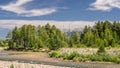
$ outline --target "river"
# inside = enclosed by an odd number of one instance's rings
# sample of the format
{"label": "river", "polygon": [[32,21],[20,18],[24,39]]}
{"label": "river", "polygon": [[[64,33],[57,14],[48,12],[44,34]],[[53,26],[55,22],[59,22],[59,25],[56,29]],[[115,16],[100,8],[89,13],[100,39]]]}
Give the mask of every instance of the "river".
{"label": "river", "polygon": [[13,56],[7,53],[1,52],[0,55],[0,60],[3,61],[15,61],[23,63],[26,63],[39,64],[49,65],[60,66],[74,68],[120,68],[120,64],[108,63],[96,63],[82,62],[83,63],[77,62],[58,62],[60,61],[56,62],[51,62],[47,61],[49,62],[44,61],[40,61],[28,59],[22,59],[15,57],[11,57]]}

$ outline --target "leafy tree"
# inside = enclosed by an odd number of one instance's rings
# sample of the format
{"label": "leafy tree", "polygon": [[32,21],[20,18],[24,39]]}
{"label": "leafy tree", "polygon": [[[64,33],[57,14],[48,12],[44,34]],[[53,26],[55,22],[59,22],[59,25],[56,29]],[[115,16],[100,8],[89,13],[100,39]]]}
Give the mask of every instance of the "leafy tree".
{"label": "leafy tree", "polygon": [[70,48],[71,47],[79,47],[77,45],[81,46],[80,45],[80,34],[77,32],[73,33],[72,33],[69,39]]}
{"label": "leafy tree", "polygon": [[85,45],[90,46],[93,44],[94,44],[94,35],[91,28],[89,26],[84,34],[83,39],[84,40],[82,40]]}
{"label": "leafy tree", "polygon": [[97,21],[94,26],[85,26],[85,27],[82,32],[76,31],[75,33],[75,31],[67,33],[64,32],[64,33],[54,25],[51,26],[48,22],[45,26],[40,26],[40,25],[36,27],[37,26],[31,25],[24,25],[21,27],[20,28],[16,27],[10,32],[7,35],[7,40],[5,41],[0,41],[0,45],[8,45],[5,43],[8,43],[9,48],[14,49],[22,49],[31,50],[44,48],[52,50],[55,50],[60,48],[69,46],[70,47],[81,47],[81,45],[83,45],[89,47],[98,47],[102,46],[107,47],[111,46],[113,47],[120,46],[120,23],[118,22],[101,21]]}
{"label": "leafy tree", "polygon": [[7,37],[8,37],[9,43],[8,41],[9,45],[9,48],[14,49],[22,49],[31,50],[43,48],[51,49],[55,50],[61,48],[61,47],[65,47],[67,44],[64,39],[65,39],[65,37],[64,33],[63,33],[57,28],[53,25],[54,26],[52,26],[48,24],[45,24],[47,25],[41,27],[41,26],[36,27],[32,25],[23,25],[23,26],[19,28],[15,27],[11,33],[9,33]]}

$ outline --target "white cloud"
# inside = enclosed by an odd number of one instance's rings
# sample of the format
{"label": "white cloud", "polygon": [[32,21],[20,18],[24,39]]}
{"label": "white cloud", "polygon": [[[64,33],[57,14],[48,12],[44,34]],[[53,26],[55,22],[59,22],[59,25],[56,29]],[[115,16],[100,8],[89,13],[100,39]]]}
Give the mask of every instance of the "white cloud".
{"label": "white cloud", "polygon": [[113,8],[117,8],[120,9],[120,0],[96,0],[94,3],[90,4],[91,7],[87,9],[92,10],[96,10],[109,11],[113,9]]}
{"label": "white cloud", "polygon": [[50,25],[54,25],[58,28],[60,28],[62,30],[69,30],[70,29],[71,30],[76,29],[80,29],[84,28],[85,25],[93,26],[94,25],[94,21],[60,21],[46,20],[0,20],[0,28],[12,29],[16,26],[19,27],[25,24],[29,24],[37,26],[40,25],[44,26],[45,24],[50,23]]}
{"label": "white cloud", "polygon": [[12,2],[7,5],[0,6],[0,9],[8,11],[15,13],[19,15],[28,16],[26,17],[38,16],[47,15],[53,13],[57,11],[56,8],[50,8],[36,9],[28,10],[23,7],[23,5],[24,5],[34,0],[18,0],[14,3],[15,2]]}

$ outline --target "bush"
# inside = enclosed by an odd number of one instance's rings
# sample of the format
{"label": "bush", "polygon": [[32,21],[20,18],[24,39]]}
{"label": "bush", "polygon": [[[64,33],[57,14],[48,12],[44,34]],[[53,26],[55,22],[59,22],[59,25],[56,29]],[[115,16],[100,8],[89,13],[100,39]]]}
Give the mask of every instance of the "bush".
{"label": "bush", "polygon": [[120,59],[119,59],[115,62],[119,64],[120,63]]}
{"label": "bush", "polygon": [[14,68],[14,67],[13,63],[10,67],[10,68]]}
{"label": "bush", "polygon": [[69,54],[68,53],[64,53],[59,56],[59,57],[65,59],[63,60],[68,59]]}
{"label": "bush", "polygon": [[75,61],[81,61],[83,59],[79,56],[75,56],[73,59],[73,61],[77,62]]}
{"label": "bush", "polygon": [[61,54],[57,51],[53,51],[49,53],[50,57],[61,58],[65,59],[63,60],[68,59],[66,60],[80,61],[84,62],[87,61],[98,61],[111,62],[120,63],[120,59],[119,56],[120,58],[119,54],[117,55],[111,55],[105,52],[100,53],[102,52],[91,55],[84,55],[77,53],[79,52],[74,52],[70,54],[66,53]]}
{"label": "bush", "polygon": [[98,50],[97,52],[98,54],[107,52],[105,50],[105,49],[104,45],[101,45]]}
{"label": "bush", "polygon": [[103,56],[103,61],[112,62],[116,62],[118,59],[118,57],[114,55],[106,54]]}
{"label": "bush", "polygon": [[50,58],[51,57],[55,57],[55,58],[59,57],[59,54],[61,54],[57,51],[53,51],[49,53]]}
{"label": "bush", "polygon": [[120,53],[118,53],[116,54],[119,59],[120,59]]}
{"label": "bush", "polygon": [[90,60],[93,61],[101,61],[110,62],[114,62],[119,63],[120,61],[118,57],[114,55],[111,55],[107,53],[102,53],[98,54],[95,54],[91,56]]}
{"label": "bush", "polygon": [[71,53],[68,57],[68,60],[73,60],[74,57],[79,57],[81,55],[79,54],[80,53],[75,52]]}
{"label": "bush", "polygon": [[90,55],[80,55],[81,59],[79,60],[83,62],[90,60]]}
{"label": "bush", "polygon": [[98,54],[94,54],[90,56],[90,60],[93,61],[103,61],[101,56],[98,55]]}

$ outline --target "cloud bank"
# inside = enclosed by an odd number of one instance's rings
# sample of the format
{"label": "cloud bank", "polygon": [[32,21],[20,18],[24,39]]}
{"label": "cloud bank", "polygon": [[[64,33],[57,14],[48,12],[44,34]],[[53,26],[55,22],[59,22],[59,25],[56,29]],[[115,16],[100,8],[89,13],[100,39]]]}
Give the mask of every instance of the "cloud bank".
{"label": "cloud bank", "polygon": [[72,30],[84,28],[84,26],[89,25],[89,26],[93,26],[94,25],[94,21],[60,21],[46,20],[42,21],[44,20],[0,20],[0,28],[11,29],[13,29],[15,26],[20,27],[25,24],[29,25],[29,24],[37,26],[40,25],[44,26],[45,24],[49,23],[51,25],[55,25],[56,27],[61,29],[62,30],[70,30],[68,29]]}
{"label": "cloud bank", "polygon": [[23,7],[23,5],[27,4],[28,3],[34,1],[32,0],[18,0],[15,2],[10,2],[9,4],[0,6],[0,9],[3,10],[12,12],[17,14],[20,15],[28,17],[37,16],[41,16],[51,14],[57,11],[56,8],[46,8],[38,9],[34,9],[28,10]]}
{"label": "cloud bank", "polygon": [[92,10],[96,10],[109,11],[113,9],[113,8],[117,8],[120,9],[120,0],[96,0],[94,3],[90,4],[91,7],[87,9]]}

